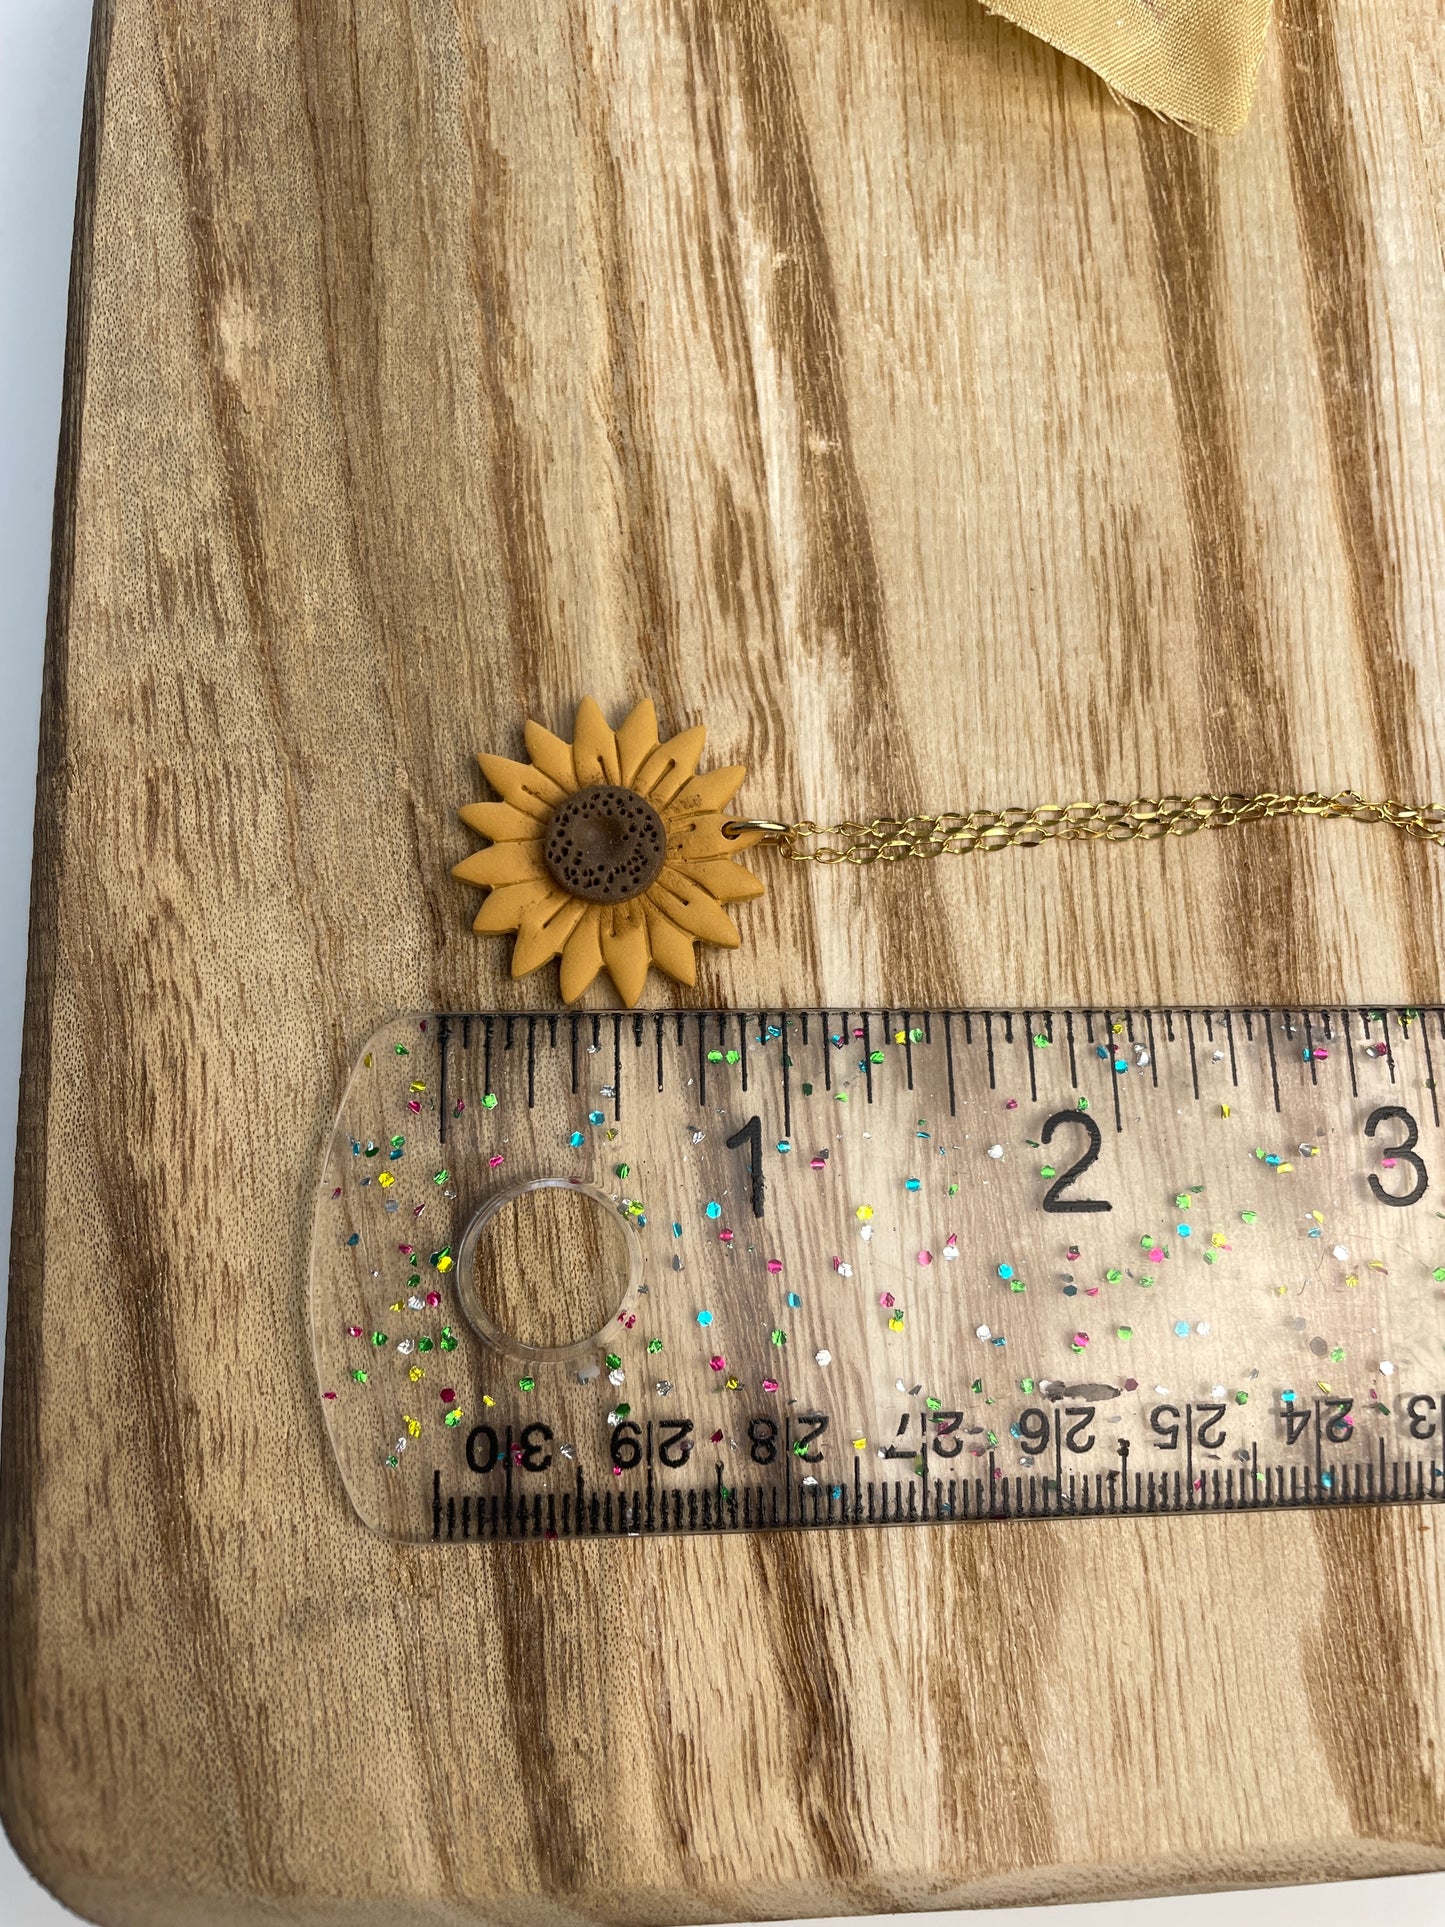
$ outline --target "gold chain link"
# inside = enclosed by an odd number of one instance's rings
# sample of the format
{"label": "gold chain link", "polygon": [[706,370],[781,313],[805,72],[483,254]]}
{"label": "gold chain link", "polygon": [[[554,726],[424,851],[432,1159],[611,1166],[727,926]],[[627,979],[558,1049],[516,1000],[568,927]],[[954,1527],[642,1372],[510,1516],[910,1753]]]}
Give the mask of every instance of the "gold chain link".
{"label": "gold chain link", "polygon": [[751,832],[793,861],[863,864],[1032,846],[1050,840],[1145,840],[1285,816],[1334,817],[1369,823],[1383,822],[1418,840],[1445,845],[1445,807],[1369,801],[1351,790],[1332,793],[1227,793],[1039,806],[841,822],[825,826],[806,820],[788,824],[761,819],[733,819],[724,828],[733,836]]}

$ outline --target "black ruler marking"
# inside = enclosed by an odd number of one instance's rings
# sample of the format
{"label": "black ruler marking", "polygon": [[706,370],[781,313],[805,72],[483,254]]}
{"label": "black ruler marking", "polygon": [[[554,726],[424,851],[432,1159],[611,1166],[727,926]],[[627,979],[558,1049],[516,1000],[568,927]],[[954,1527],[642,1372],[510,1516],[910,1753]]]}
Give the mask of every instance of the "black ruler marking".
{"label": "black ruler marking", "polygon": [[1274,1038],[1274,1029],[1269,1010],[1264,1010],[1262,1015],[1268,1046],[1274,1109],[1277,1115],[1281,1109],[1277,1059]]}
{"label": "black ruler marking", "polygon": [[622,1065],[621,1042],[621,1017],[615,1015],[613,1019],[613,1095],[614,1119],[620,1121],[622,1113]]}
{"label": "black ruler marking", "polygon": [[1352,1096],[1358,1097],[1357,1071],[1354,1052],[1353,1027],[1351,1013],[1343,1008],[1340,1013],[1342,1029],[1345,1041]]}
{"label": "black ruler marking", "polygon": [[[865,1010],[861,1015],[863,1058],[867,1103],[871,1105],[874,1100],[871,1028],[871,1014]],[[887,1011],[882,1014],[882,1023],[886,1037]]]}
{"label": "black ruler marking", "polygon": [[1193,1095],[1197,1104],[1200,1097],[1196,1043],[1191,1012],[1186,1011],[1185,1016]]}
{"label": "black ruler marking", "polygon": [[1186,1401],[1185,1410],[1185,1450],[1186,1454],[1185,1475],[1188,1498],[1187,1503],[1192,1507],[1194,1503],[1195,1482],[1194,1477],[1194,1441],[1193,1404]]}
{"label": "black ruler marking", "polygon": [[1112,1014],[1106,1010],[1103,1014],[1106,1056],[1105,1060],[1111,1086],[1116,1132],[1122,1133],[1121,1099],[1119,1086],[1121,1074],[1117,1071]]}
{"label": "black ruler marking", "polygon": [[955,1117],[957,1113],[955,1065],[952,1030],[952,1012],[945,1012],[944,1016],[946,1061],[950,1116]]}
{"label": "black ruler marking", "polygon": [[1438,1091],[1435,1076],[1428,1032],[1428,1020],[1423,1013],[1419,1021],[1427,1071],[1427,1085],[1430,1095],[1434,1123],[1438,1127],[1441,1121]]}
{"label": "black ruler marking", "polygon": [[787,1013],[779,1012],[781,1064],[781,1076],[784,1123],[784,1140],[791,1142],[792,1136],[791,1113],[791,1066],[792,1062]]}
{"label": "black ruler marking", "polygon": [[984,1017],[987,1046],[987,1055],[989,1087],[993,1091],[996,1087],[994,1047],[992,1028],[992,1013],[985,1012]]}
{"label": "black ruler marking", "polygon": [[439,1061],[439,1143],[445,1146],[448,1117],[448,1055],[451,1025],[448,1018],[444,1015],[435,1018],[438,1029]]}
{"label": "black ruler marking", "polygon": [[1157,1050],[1152,1015],[1147,1009],[1143,1014],[1145,1020],[1151,1075],[1152,1088],[1158,1089],[1158,1069]]}
{"label": "black ruler marking", "polygon": [[1372,1048],[1371,1025],[1374,1020],[1373,1013],[1366,1011],[1358,1012],[1361,1022],[1365,1047],[1367,1055],[1373,1055]]}

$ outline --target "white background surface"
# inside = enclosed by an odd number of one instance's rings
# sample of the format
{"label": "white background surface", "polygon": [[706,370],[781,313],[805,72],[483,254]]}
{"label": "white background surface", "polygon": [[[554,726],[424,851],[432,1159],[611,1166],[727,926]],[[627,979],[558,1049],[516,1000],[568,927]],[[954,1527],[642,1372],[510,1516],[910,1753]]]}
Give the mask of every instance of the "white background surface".
{"label": "white background surface", "polygon": [[[89,17],[89,0],[0,0],[0,680],[9,735],[0,754],[0,1096],[0,1251],[8,1248],[27,919],[35,750],[62,371],[67,282]],[[1313,1927],[1351,1927],[1388,1920],[1390,1927],[1445,1927],[1445,1874],[1342,1886],[1001,1912],[988,1917],[989,1927],[1261,1927],[1309,1921]],[[0,1922],[6,1927],[51,1927],[75,1918],[40,1889],[0,1838]],[[962,1920],[964,1915],[909,1916],[919,1924]]]}

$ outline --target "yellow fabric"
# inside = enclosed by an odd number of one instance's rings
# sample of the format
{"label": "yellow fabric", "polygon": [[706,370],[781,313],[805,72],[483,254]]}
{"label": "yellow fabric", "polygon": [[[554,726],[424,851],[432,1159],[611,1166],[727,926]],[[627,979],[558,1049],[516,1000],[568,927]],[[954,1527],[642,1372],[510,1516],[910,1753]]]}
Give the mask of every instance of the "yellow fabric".
{"label": "yellow fabric", "polygon": [[1248,115],[1269,22],[1271,0],[983,0],[989,9],[1093,68],[1113,89],[1172,119],[1221,132],[1236,131]]}

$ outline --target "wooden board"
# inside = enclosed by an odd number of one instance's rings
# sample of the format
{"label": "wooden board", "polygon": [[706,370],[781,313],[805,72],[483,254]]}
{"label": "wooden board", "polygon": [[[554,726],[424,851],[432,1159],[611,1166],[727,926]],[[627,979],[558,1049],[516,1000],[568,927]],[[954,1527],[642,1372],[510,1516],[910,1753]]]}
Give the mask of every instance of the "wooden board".
{"label": "wooden board", "polygon": [[[1285,0],[1247,132],[1220,146],[1131,114],[1085,73],[959,0],[501,0],[482,6],[100,0],[82,158],[44,719],[4,1438],[3,1813],[22,1855],[75,1908],[105,1922],[676,1922],[1105,1895],[1445,1867],[1445,1529],[1436,1513],[1064,1525],[635,1547],[396,1550],[358,1528],[328,1460],[305,1336],[305,1262],[315,1161],[355,1044],[392,1010],[545,1000],[468,928],[476,897],[452,881],[479,747],[516,751],[523,714],[563,729],[584,690],[615,712],[649,691],[672,726],[706,719],[718,759],[748,761],[747,809],[808,816],[1214,787],[1358,786],[1412,798],[1445,792],[1441,53],[1434,7]],[[744,949],[708,955],[698,1002],[1440,999],[1441,856],[1373,830],[1301,822],[1152,847],[1061,848],[876,874],[790,871],[746,917]]]}

